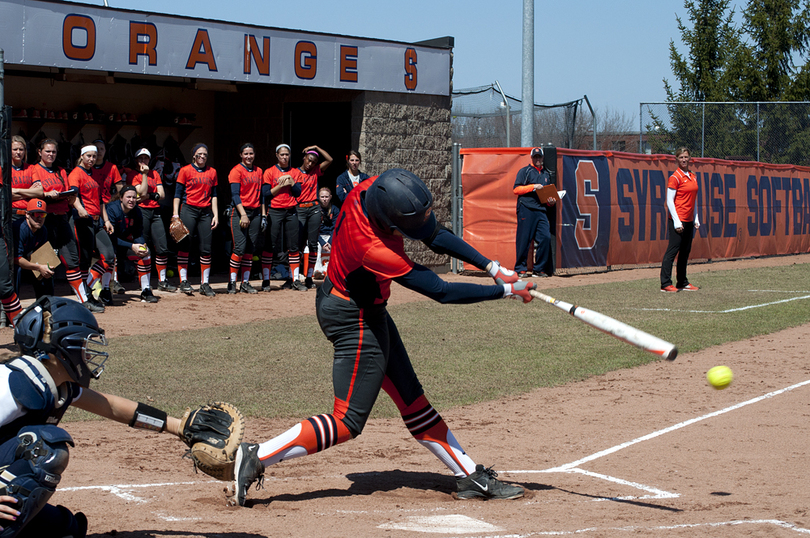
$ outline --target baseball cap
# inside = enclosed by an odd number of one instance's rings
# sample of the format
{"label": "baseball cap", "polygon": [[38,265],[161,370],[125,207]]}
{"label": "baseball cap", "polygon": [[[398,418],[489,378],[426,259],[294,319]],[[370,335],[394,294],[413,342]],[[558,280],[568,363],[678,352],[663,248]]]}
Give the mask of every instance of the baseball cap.
{"label": "baseball cap", "polygon": [[44,201],[38,198],[30,199],[27,205],[27,212],[31,213],[34,212],[39,212],[46,213],[46,205]]}
{"label": "baseball cap", "polygon": [[142,155],[146,155],[151,158],[151,154],[149,150],[145,148],[142,148],[136,153],[135,158],[136,158]]}
{"label": "baseball cap", "polygon": [[542,148],[538,147],[531,149],[531,157],[540,156],[544,156],[544,152],[543,152]]}

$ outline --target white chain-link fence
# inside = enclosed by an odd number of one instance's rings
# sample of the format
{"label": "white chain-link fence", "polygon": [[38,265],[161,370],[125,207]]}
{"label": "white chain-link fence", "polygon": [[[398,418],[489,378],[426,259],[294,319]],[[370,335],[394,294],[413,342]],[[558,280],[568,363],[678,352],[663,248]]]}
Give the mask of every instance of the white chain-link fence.
{"label": "white chain-link fence", "polygon": [[810,102],[722,102],[640,103],[640,131],[639,144],[643,143],[653,153],[672,153],[677,147],[684,146],[690,148],[693,156],[724,159],[810,166]]}

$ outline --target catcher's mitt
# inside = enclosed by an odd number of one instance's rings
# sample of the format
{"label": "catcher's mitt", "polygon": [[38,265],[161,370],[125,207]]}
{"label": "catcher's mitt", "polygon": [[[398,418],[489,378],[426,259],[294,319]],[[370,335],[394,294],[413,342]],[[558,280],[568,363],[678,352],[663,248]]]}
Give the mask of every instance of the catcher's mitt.
{"label": "catcher's mitt", "polygon": [[217,402],[192,410],[189,407],[181,418],[181,438],[190,448],[189,453],[195,464],[195,468],[219,480],[227,481],[233,480],[234,474],[235,455],[243,439],[245,428],[245,419],[239,410],[230,403]]}
{"label": "catcher's mitt", "polygon": [[189,231],[180,218],[181,217],[172,217],[169,229],[170,234],[177,244],[189,235]]}

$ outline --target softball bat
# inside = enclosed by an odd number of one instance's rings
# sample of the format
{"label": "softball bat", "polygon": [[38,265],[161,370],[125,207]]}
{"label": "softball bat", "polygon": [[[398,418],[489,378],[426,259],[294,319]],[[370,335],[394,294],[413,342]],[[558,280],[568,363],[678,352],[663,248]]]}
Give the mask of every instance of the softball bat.
{"label": "softball bat", "polygon": [[660,356],[668,360],[673,360],[677,357],[678,351],[675,345],[603,314],[553,298],[535,290],[531,290],[530,294],[534,297],[559,308],[585,323],[620,340]]}

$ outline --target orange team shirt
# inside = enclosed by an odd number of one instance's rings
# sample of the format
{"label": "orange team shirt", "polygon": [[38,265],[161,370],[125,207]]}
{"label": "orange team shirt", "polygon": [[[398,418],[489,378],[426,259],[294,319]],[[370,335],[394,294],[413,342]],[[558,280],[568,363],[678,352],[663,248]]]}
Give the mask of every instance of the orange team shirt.
{"label": "orange team shirt", "polygon": [[240,184],[240,190],[239,194],[243,208],[258,208],[260,204],[261,187],[263,182],[263,174],[261,168],[255,167],[251,170],[247,169],[242,163],[238,163],[230,172],[228,178],[230,184],[236,183]]}
{"label": "orange team shirt", "polygon": [[[49,169],[38,163],[34,168],[32,175],[33,180],[41,182],[44,192],[49,192],[53,191],[60,192],[65,192],[68,188],[68,181],[64,169],[58,168]],[[70,207],[66,199],[59,199],[51,200],[46,198],[47,206],[47,212],[60,215],[64,215],[68,212]]]}
{"label": "orange team shirt", "polygon": [[[12,188],[23,189],[27,189],[33,186],[35,182],[32,175],[34,167],[27,163],[23,163],[23,167],[19,168],[12,165],[11,172]],[[12,201],[12,208],[17,209],[26,210],[28,201],[27,199],[25,199]],[[0,184],[2,184],[2,173],[0,168]]]}
{"label": "orange team shirt", "polygon": [[211,206],[212,193],[217,185],[217,176],[215,168],[207,167],[202,170],[196,168],[192,163],[183,167],[178,174],[176,182],[183,185],[185,189],[183,202],[194,207],[207,207]]}
{"label": "orange team shirt", "polygon": [[[140,207],[148,209],[156,209],[160,207],[159,201],[148,198],[148,195],[157,192],[157,187],[163,184],[159,174],[154,170],[150,170],[147,175],[147,182],[148,186],[147,190],[147,198],[139,202]],[[128,176],[133,186],[137,187],[142,184],[142,174],[130,170],[131,174]]]}
{"label": "orange team shirt", "polygon": [[[270,207],[276,209],[283,209],[297,206],[296,198],[291,195],[291,186],[284,186],[271,200]],[[278,185],[278,179],[283,176],[288,174],[292,175],[292,170],[282,170],[277,164],[269,168],[264,172],[263,179],[263,184],[268,184],[273,188]]]}
{"label": "orange team shirt", "polygon": [[101,196],[99,183],[93,178],[92,173],[77,165],[71,172],[68,177],[68,186],[79,188],[79,194],[82,205],[92,218],[101,216]]}
{"label": "orange team shirt", "polygon": [[685,173],[679,168],[669,177],[668,184],[668,188],[676,191],[674,202],[675,207],[679,220],[683,222],[692,222],[694,219],[695,203],[699,187],[697,181],[696,175],[691,172]]}
{"label": "orange team shirt", "polygon": [[301,184],[302,193],[297,199],[299,203],[304,203],[313,202],[318,200],[318,180],[323,174],[318,165],[315,165],[313,172],[307,173],[300,168],[294,169],[291,174],[296,182]]}
{"label": "orange team shirt", "polygon": [[117,167],[108,161],[107,161],[102,165],[93,167],[92,173],[93,177],[100,186],[102,190],[102,200],[105,204],[110,202],[112,198],[111,193],[113,185],[114,185],[123,181]]}
{"label": "orange team shirt", "polygon": [[338,291],[354,300],[362,307],[371,303],[382,304],[389,299],[391,280],[409,273],[414,266],[414,262],[409,259],[404,250],[404,241],[402,236],[380,231],[372,227],[362,208],[360,194],[368,189],[377,178],[375,177],[362,182],[349,193],[336,220],[332,240],[332,251],[327,272],[330,280]]}

